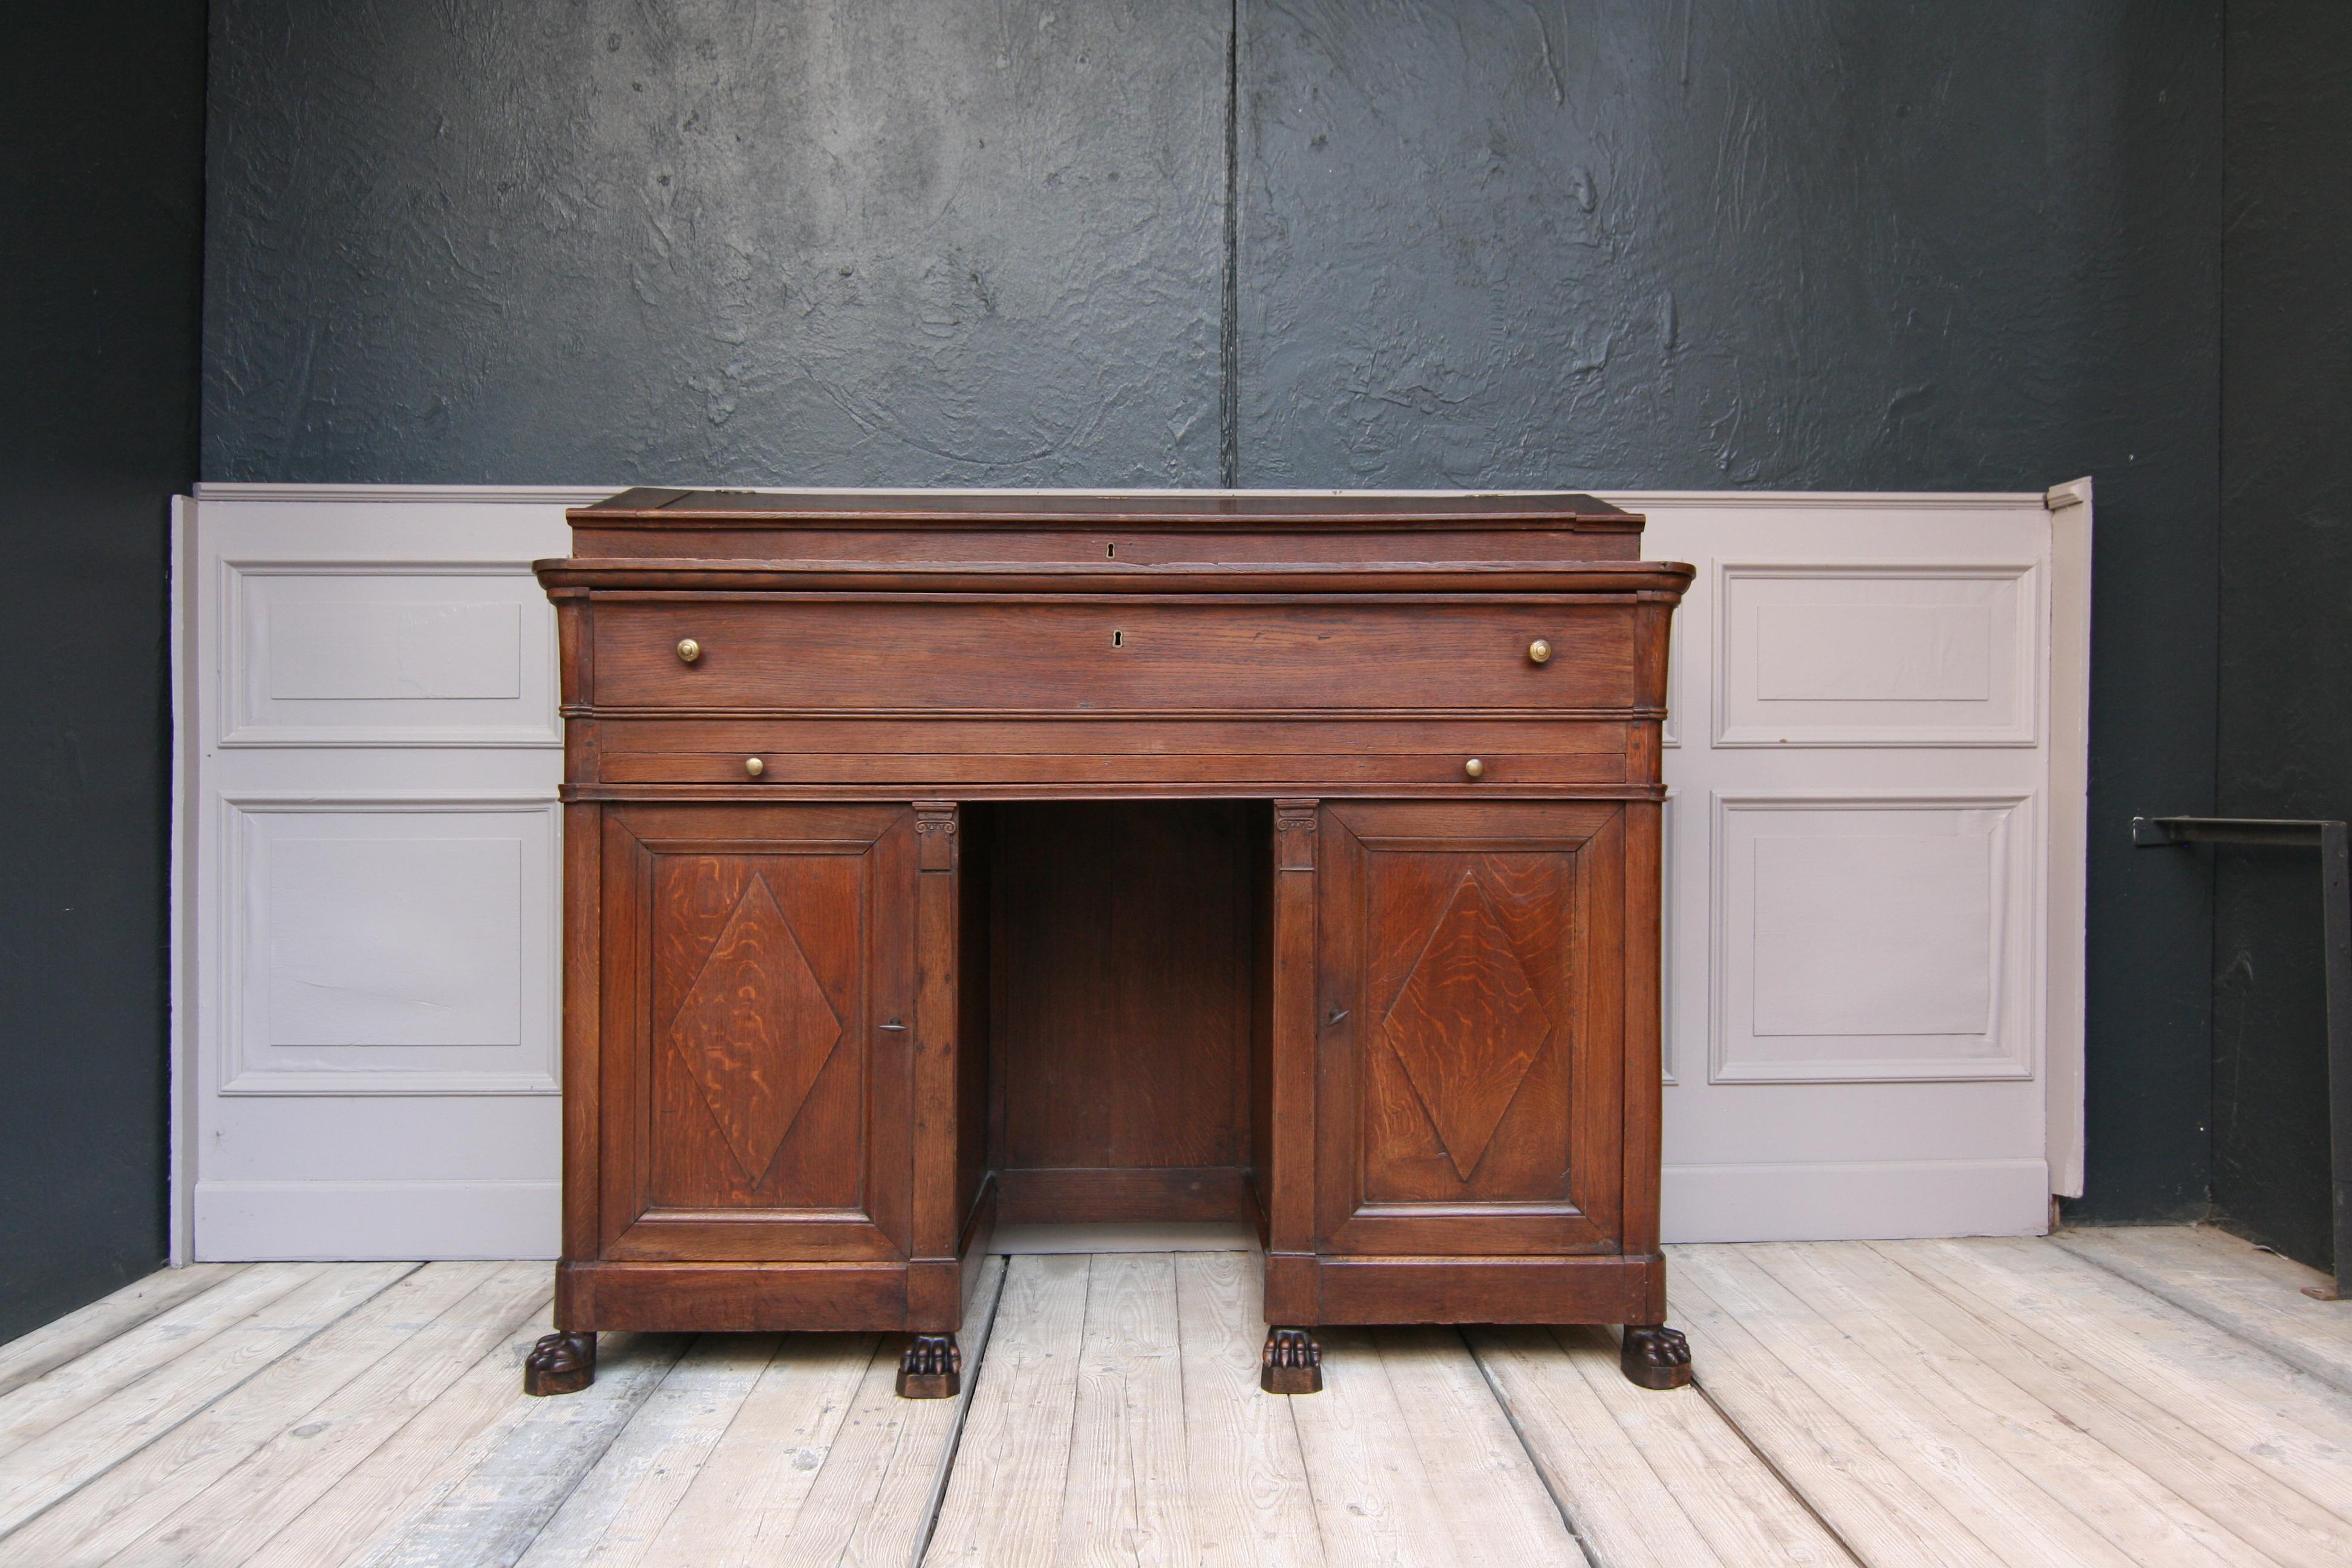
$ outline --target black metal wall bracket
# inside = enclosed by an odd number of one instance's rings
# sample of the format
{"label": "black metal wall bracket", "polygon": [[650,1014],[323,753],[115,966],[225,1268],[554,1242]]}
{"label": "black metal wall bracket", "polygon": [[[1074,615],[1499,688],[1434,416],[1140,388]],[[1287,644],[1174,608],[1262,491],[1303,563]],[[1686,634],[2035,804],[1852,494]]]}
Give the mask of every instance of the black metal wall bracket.
{"label": "black metal wall bracket", "polygon": [[2305,1293],[2322,1300],[2352,1299],[2352,833],[2345,821],[2169,816],[2132,819],[2132,837],[2136,847],[2186,847],[2198,843],[2313,847],[2320,854],[2325,952],[2325,1009],[2331,1129],[2332,1234],[2336,1279],[2334,1289],[2307,1288]]}

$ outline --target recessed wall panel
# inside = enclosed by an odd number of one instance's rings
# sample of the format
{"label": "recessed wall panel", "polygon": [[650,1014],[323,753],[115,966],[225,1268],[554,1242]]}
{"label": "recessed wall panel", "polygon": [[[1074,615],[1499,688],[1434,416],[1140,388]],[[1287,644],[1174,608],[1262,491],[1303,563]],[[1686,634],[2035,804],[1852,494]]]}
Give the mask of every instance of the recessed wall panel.
{"label": "recessed wall panel", "polygon": [[2012,797],[1718,795],[1713,834],[1712,1081],[1885,1081],[2030,1077],[2040,1024],[2035,878],[2027,799]]}
{"label": "recessed wall panel", "polygon": [[264,1042],[269,1048],[371,1046],[513,1046],[520,1044],[521,838],[352,836],[349,825],[325,818],[315,837],[280,830],[265,848],[268,884],[253,891],[267,925],[266,946],[256,954],[267,985]]}
{"label": "recessed wall panel", "polygon": [[1990,1033],[1989,1011],[1995,973],[1990,830],[1938,831],[1940,822],[1919,833],[1760,836],[1752,842],[1755,973],[1749,1025],[1755,1036],[1953,1036]]}
{"label": "recessed wall panel", "polygon": [[269,607],[266,630],[268,696],[271,700],[382,701],[510,701],[520,697],[521,683],[521,605],[511,603],[422,599],[384,601],[342,596],[278,604]]}
{"label": "recessed wall panel", "polygon": [[226,746],[557,746],[552,612],[524,563],[225,563],[223,567]]}
{"label": "recessed wall panel", "polygon": [[1887,564],[1727,563],[1719,568],[1717,587],[1715,742],[1717,746],[2031,746],[2037,737],[2038,569],[2030,563],[1925,563]]}
{"label": "recessed wall panel", "polygon": [[557,818],[551,803],[492,799],[244,799],[224,800],[226,984],[222,1092],[234,1094],[525,1093],[556,1091]]}

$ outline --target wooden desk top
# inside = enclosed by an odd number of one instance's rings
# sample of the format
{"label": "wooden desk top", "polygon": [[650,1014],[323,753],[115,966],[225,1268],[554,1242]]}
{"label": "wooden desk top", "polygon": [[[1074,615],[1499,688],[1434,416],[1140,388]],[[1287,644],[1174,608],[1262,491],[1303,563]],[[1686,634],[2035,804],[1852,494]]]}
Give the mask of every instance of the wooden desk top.
{"label": "wooden desk top", "polygon": [[1357,492],[1241,493],[1208,490],[1187,492],[1028,492],[998,490],[782,491],[639,488],[570,511],[575,521],[626,521],[653,525],[714,521],[753,522],[829,521],[846,517],[902,522],[982,526],[1004,523],[1138,521],[1158,525],[1256,523],[1346,526],[1375,521],[1405,524],[1567,521],[1589,525],[1594,531],[1639,531],[1643,519],[1584,493],[1528,492],[1418,496]]}
{"label": "wooden desk top", "polygon": [[1412,496],[1347,494],[940,492],[769,492],[635,489],[570,512],[574,558],[583,560],[762,560],[777,562],[1043,562],[1129,565],[1489,562],[1549,563],[1632,560],[1638,554],[1643,520],[1587,495],[1568,493]]}
{"label": "wooden desk top", "polygon": [[976,594],[1022,595],[1462,595],[1680,596],[1695,574],[1688,563],[1632,562],[1420,562],[1118,563],[804,560],[576,557],[535,562],[535,572],[548,589],[729,592]]}

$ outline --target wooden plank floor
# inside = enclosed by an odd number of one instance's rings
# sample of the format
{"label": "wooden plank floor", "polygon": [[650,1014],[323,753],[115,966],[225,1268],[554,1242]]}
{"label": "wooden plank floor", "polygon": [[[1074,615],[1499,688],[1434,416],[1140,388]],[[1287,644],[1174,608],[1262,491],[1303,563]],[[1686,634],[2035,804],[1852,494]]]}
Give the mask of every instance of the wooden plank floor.
{"label": "wooden plank floor", "polygon": [[2258,1565],[2352,1563],[2352,1306],[2302,1295],[2320,1277],[2218,1232],[2177,1228],[2074,1232],[2053,1238],[1673,1248],[1675,1319],[1693,1336],[1700,1386],[1659,1395],[1622,1382],[1611,1336],[1594,1329],[1349,1330],[1327,1334],[1327,1391],[1294,1400],[1258,1394],[1257,1259],[1244,1251],[1031,1253],[991,1261],[966,1342],[965,1394],[956,1401],[899,1402],[891,1392],[897,1343],[877,1335],[605,1336],[599,1381],[583,1394],[533,1402],[518,1394],[520,1357],[548,1319],[546,1264],[217,1265],[155,1276],[0,1349],[0,1568],[110,1563],[361,1568],[677,1564],[1479,1564]]}

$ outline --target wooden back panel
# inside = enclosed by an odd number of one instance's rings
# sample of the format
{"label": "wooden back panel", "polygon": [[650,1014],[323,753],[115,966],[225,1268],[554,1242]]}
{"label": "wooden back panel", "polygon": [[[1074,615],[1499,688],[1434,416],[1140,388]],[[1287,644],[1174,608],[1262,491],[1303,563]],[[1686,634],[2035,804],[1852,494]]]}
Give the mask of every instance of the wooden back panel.
{"label": "wooden back panel", "polygon": [[[1017,1200],[1026,1172],[1052,1172],[1062,1196],[1083,1198],[1089,1212],[1067,1218],[1167,1217],[1171,1202],[1198,1218],[1230,1213],[1249,1148],[1248,1079],[1254,942],[1249,847],[1260,810],[1238,801],[1008,802],[994,808],[992,1100],[998,1163]],[[1230,1178],[1197,1175],[1209,1168],[1232,1171]]]}

